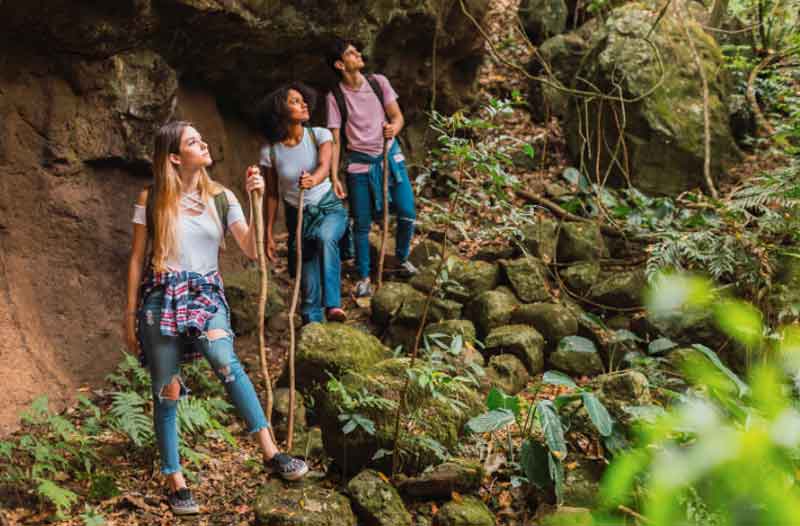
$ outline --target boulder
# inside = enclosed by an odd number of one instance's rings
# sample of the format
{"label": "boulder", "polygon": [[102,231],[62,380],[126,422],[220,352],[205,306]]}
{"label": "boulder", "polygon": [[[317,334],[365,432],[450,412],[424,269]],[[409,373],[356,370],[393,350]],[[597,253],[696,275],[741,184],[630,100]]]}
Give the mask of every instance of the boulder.
{"label": "boulder", "polygon": [[548,264],[553,262],[556,254],[558,223],[554,220],[548,217],[537,216],[533,224],[526,224],[521,227],[522,235],[521,243],[527,253],[539,258],[543,263]]}
{"label": "boulder", "polygon": [[511,322],[517,324],[525,324],[533,326],[544,338],[548,348],[552,350],[562,338],[577,334],[578,328],[577,319],[571,311],[562,305],[549,303],[536,303],[532,304],[519,306],[512,315]]}
{"label": "boulder", "polygon": [[417,302],[424,301],[424,295],[406,283],[398,282],[385,282],[379,290],[374,295],[371,301],[372,316],[372,320],[379,325],[387,325],[397,314],[406,300],[411,299]]}
{"label": "boulder", "polygon": [[[391,451],[393,446],[396,404],[403,386],[410,362],[410,358],[394,358],[379,362],[357,374],[345,374],[340,381],[348,392],[357,392],[388,401],[392,408],[388,409],[385,402],[381,405],[375,403],[349,409],[369,419],[374,427],[372,433],[359,426],[345,435],[339,416],[347,403],[339,392],[325,392],[320,396],[319,411],[320,422],[326,452],[343,469],[351,473],[357,472],[367,466],[382,470],[391,470],[391,455],[372,459],[380,449]],[[464,404],[466,409],[449,403],[442,397],[434,398],[428,389],[420,388],[416,382],[411,382],[407,398],[406,414],[416,414],[413,439],[405,433],[400,436],[401,464],[403,471],[410,473],[420,472],[427,467],[441,462],[437,453],[422,441],[415,439],[421,436],[429,437],[451,452],[457,446],[465,423],[484,409],[480,395],[456,381],[438,388],[442,393]]]}
{"label": "boulder", "polygon": [[366,371],[376,363],[392,356],[391,350],[381,344],[377,338],[361,330],[339,323],[309,323],[302,328],[297,346],[296,361],[296,388],[303,390],[311,387],[315,384],[324,385],[328,379],[327,372],[338,377],[348,371]]}
{"label": "boulder", "polygon": [[560,341],[556,351],[550,354],[549,359],[550,363],[556,368],[569,374],[580,375],[595,375],[603,372],[603,364],[595,345],[588,339],[578,336],[568,336]]}
{"label": "boulder", "polygon": [[434,526],[495,526],[495,517],[483,501],[476,497],[470,496],[464,496],[457,501],[453,500],[448,502],[441,507],[434,518]]}
{"label": "boulder", "polygon": [[572,469],[565,469],[563,504],[572,507],[592,508],[596,505],[600,487],[600,482],[604,468],[604,463],[593,461],[579,457],[576,466]]}
{"label": "boulder", "polygon": [[493,329],[485,339],[485,351],[490,354],[513,354],[521,360],[530,374],[535,375],[542,371],[544,364],[544,358],[543,354],[544,340],[541,334],[531,327],[526,325],[508,325]]}
{"label": "boulder", "polygon": [[598,397],[614,418],[625,426],[630,425],[631,421],[631,414],[625,410],[629,407],[648,406],[654,404],[651,396],[647,377],[640,372],[633,370],[628,370],[619,372],[602,375],[595,379],[600,387]]}
{"label": "boulder", "polygon": [[574,291],[582,294],[588,291],[590,287],[596,283],[601,271],[600,265],[594,261],[587,261],[574,264],[560,271],[560,276],[569,288]]}
{"label": "boulder", "polygon": [[313,480],[305,480],[300,483],[286,483],[276,479],[270,479],[260,490],[253,507],[255,514],[255,523],[260,526],[356,526],[357,522],[348,498],[329,488],[320,485]]}
{"label": "boulder", "polygon": [[517,296],[522,302],[527,303],[543,301],[550,299],[550,294],[547,282],[547,271],[543,264],[537,259],[533,257],[525,257],[519,259],[502,261],[501,264],[511,285]]}
{"label": "boulder", "polygon": [[425,328],[424,335],[440,334],[445,336],[444,343],[448,345],[453,336],[457,335],[461,335],[465,344],[474,344],[476,340],[476,332],[474,324],[468,320],[457,320],[448,320],[429,325]]}
{"label": "boulder", "polygon": [[[564,127],[570,153],[593,167],[597,161],[603,174],[610,168],[610,183],[629,184],[649,194],[675,195],[685,190],[705,186],[703,174],[704,152],[704,108],[702,84],[698,67],[690,47],[686,43],[686,29],[695,43],[708,83],[712,178],[716,178],[741,157],[730,129],[728,103],[732,85],[724,72],[724,58],[719,46],[712,36],[705,32],[699,22],[690,17],[683,21],[674,12],[666,11],[653,31],[653,19],[660,14],[660,7],[654,4],[629,3],[613,9],[605,21],[592,23],[595,29],[585,42],[586,49],[574,78],[582,78],[595,86],[620,86],[620,96],[640,99],[637,104],[625,104],[626,124],[622,132],[627,151],[627,175],[614,163],[604,149],[599,160],[595,148],[590,153],[582,146],[586,136],[592,140],[599,132],[609,146],[617,144],[620,133],[614,112],[619,115],[620,108],[605,101],[592,101],[587,108],[582,102],[569,102]],[[592,116],[593,124],[584,130],[586,113]],[[646,37],[652,42],[652,46],[640,45]]]}
{"label": "boulder", "polygon": [[538,45],[554,35],[562,34],[565,30],[569,13],[565,0],[523,0],[520,4],[519,15],[526,33],[533,44]]}
{"label": "boulder", "polygon": [[[225,295],[230,307],[231,324],[235,334],[240,335],[249,334],[258,329],[258,311],[260,288],[260,278],[258,269],[249,269],[238,272],[226,273],[224,279]],[[273,279],[268,279],[268,286],[267,301],[265,309],[265,320],[287,309],[287,307]]]}
{"label": "boulder", "polygon": [[486,373],[490,386],[500,388],[505,394],[514,395],[524,389],[530,379],[528,372],[523,362],[516,356],[512,354],[498,354],[490,358]]}
{"label": "boulder", "polygon": [[499,240],[495,242],[483,245],[479,248],[477,253],[474,256],[475,259],[488,262],[493,262],[513,257],[515,253],[515,247],[511,245],[505,240]]}
{"label": "boulder", "polygon": [[468,297],[473,298],[496,287],[500,279],[500,268],[498,264],[474,260],[460,260],[454,267],[451,273],[452,278],[462,285]]}
{"label": "boulder", "polygon": [[643,293],[646,286],[646,279],[644,269],[636,269],[636,270],[611,273],[602,278],[589,289],[589,298],[600,304],[623,308],[633,307],[641,305]]}
{"label": "boulder", "polygon": [[471,459],[454,458],[427,471],[417,477],[405,478],[398,483],[398,489],[405,495],[412,498],[433,499],[442,499],[449,498],[454,491],[463,494],[475,492],[479,489],[484,475],[484,471],[481,463]]}
{"label": "boulder", "polygon": [[585,222],[568,222],[562,224],[557,247],[558,262],[563,263],[577,261],[595,260],[599,258],[608,257],[608,251],[598,224]]}
{"label": "boulder", "polygon": [[467,306],[465,314],[475,325],[479,336],[485,336],[490,330],[500,326],[508,324],[514,311],[518,305],[518,301],[513,295],[501,290],[492,290],[481,294]]}
{"label": "boulder", "polygon": [[438,262],[441,255],[441,244],[429,239],[424,239],[411,250],[409,257],[409,261],[418,268],[423,268],[429,266],[434,262]]}
{"label": "boulder", "polygon": [[535,523],[539,526],[594,526],[595,522],[590,509],[584,508],[578,508],[566,506],[561,506],[552,513],[539,517]]}
{"label": "boulder", "polygon": [[406,509],[400,496],[395,488],[382,473],[372,470],[364,470],[350,480],[347,486],[348,494],[350,495],[353,507],[364,523],[377,526],[412,526],[412,517]]}

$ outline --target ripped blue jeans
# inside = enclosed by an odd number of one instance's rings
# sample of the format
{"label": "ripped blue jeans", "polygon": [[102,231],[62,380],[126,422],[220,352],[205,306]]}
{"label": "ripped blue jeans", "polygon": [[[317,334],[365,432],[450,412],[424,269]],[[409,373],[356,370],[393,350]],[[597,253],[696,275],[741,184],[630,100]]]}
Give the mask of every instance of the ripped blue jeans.
{"label": "ripped blue jeans", "polygon": [[[164,292],[160,289],[155,289],[146,297],[139,315],[139,335],[151,377],[154,406],[154,426],[161,459],[161,472],[166,475],[181,471],[180,465],[177,416],[177,401],[163,397],[162,391],[175,380],[179,382],[181,399],[189,393],[181,379],[179,366],[182,346],[191,344],[201,351],[224,386],[231,401],[245,421],[251,434],[269,426],[262,407],[251,382],[234,352],[233,337],[226,308],[222,306],[209,322],[205,333],[197,337],[179,336],[166,336],[161,334],[159,325]],[[215,329],[224,330],[224,336],[209,339],[206,334]]]}

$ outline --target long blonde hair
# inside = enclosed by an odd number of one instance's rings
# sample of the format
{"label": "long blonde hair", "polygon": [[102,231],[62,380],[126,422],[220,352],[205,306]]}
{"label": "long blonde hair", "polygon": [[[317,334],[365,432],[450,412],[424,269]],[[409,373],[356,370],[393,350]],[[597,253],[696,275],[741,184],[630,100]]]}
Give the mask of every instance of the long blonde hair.
{"label": "long blonde hair", "polygon": [[[169,154],[180,154],[181,138],[185,129],[193,124],[186,121],[173,121],[161,126],[156,135],[153,158],[154,185],[150,191],[154,192],[152,256],[152,263],[155,271],[162,272],[167,270],[167,262],[177,255],[177,223],[181,190],[181,182],[177,167],[169,159]],[[222,186],[212,180],[204,168],[197,184],[203,203],[208,203],[211,196],[225,190]]]}

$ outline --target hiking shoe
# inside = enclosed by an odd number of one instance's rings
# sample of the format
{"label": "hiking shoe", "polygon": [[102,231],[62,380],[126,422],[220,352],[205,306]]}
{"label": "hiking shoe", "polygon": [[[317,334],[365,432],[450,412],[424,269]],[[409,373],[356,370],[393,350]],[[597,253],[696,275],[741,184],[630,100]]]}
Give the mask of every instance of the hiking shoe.
{"label": "hiking shoe", "polygon": [[169,495],[168,502],[171,510],[174,515],[184,515],[197,514],[200,512],[200,508],[196,501],[194,500],[190,491],[188,488],[182,488]]}
{"label": "hiking shoe", "polygon": [[304,461],[293,457],[285,453],[279,453],[266,462],[265,460],[265,466],[269,472],[276,473],[286,480],[293,481],[298,480],[304,476],[308,471],[308,467]]}
{"label": "hiking shoe", "polygon": [[327,321],[334,322],[345,322],[347,319],[347,314],[342,308],[338,307],[333,307],[328,309],[326,315]]}
{"label": "hiking shoe", "polygon": [[403,277],[411,277],[415,275],[420,271],[409,261],[407,260],[399,264],[399,274]]}
{"label": "hiking shoe", "polygon": [[354,285],[353,294],[356,297],[367,297],[372,295],[372,291],[371,282],[369,277],[360,280]]}

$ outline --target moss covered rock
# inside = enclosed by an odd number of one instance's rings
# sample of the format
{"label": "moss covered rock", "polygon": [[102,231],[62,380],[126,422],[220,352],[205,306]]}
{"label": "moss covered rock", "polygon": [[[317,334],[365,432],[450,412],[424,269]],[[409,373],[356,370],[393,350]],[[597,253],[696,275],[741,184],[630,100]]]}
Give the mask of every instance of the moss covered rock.
{"label": "moss covered rock", "polygon": [[561,340],[555,352],[551,353],[549,357],[550,363],[556,368],[569,374],[582,375],[593,375],[603,373],[603,364],[595,345],[589,340],[585,338],[577,336],[569,336]]}
{"label": "moss covered rock", "polygon": [[[436,452],[417,438],[421,436],[429,437],[446,449],[452,450],[457,445],[466,421],[483,410],[483,402],[479,394],[467,387],[454,382],[441,387],[447,396],[461,402],[466,409],[457,407],[441,398],[433,398],[429,390],[421,388],[416,382],[411,382],[407,398],[406,413],[415,415],[412,437],[407,431],[401,435],[402,469],[412,474],[439,462]],[[347,472],[354,473],[368,466],[383,470],[391,469],[391,456],[372,460],[380,449],[393,450],[395,408],[387,409],[385,404],[367,404],[354,409],[372,422],[374,429],[370,432],[359,426],[347,435],[342,430],[343,423],[339,418],[344,402],[339,392],[326,392],[321,395],[319,407],[320,424],[323,431],[325,450]],[[409,358],[394,358],[379,362],[357,374],[345,374],[340,381],[349,392],[367,393],[372,397],[384,400],[396,407],[410,363]]]}
{"label": "moss covered rock", "polygon": [[530,379],[528,372],[523,362],[516,356],[512,354],[498,354],[490,358],[488,366],[486,370],[486,375],[490,386],[499,388],[507,394],[514,395],[524,389]]}
{"label": "moss covered rock", "polygon": [[564,337],[577,334],[578,328],[577,319],[571,311],[562,305],[549,303],[535,303],[537,304],[521,305],[513,313],[511,321],[516,324],[525,324],[533,326],[544,337],[546,345],[551,349]]}
{"label": "moss covered rock", "polygon": [[553,263],[556,253],[558,223],[554,220],[547,217],[537,217],[534,223],[525,225],[521,229],[523,237],[521,241],[523,246],[528,253],[539,258],[546,264]]}
{"label": "moss covered rock", "polygon": [[318,427],[314,426],[305,430],[295,432],[292,447],[288,453],[293,456],[308,459],[322,459],[324,455],[324,449],[322,437],[322,430]]}
{"label": "moss covered rock", "polygon": [[[260,278],[259,271],[254,268],[238,272],[226,273],[224,280],[225,295],[229,303],[232,327],[236,335],[246,335],[258,329],[258,310],[260,290]],[[268,287],[267,300],[264,317],[268,319],[287,308],[279,290],[272,279],[268,279]]]}
{"label": "moss covered rock", "polygon": [[593,285],[597,283],[601,270],[600,265],[594,261],[588,261],[574,264],[560,271],[560,276],[570,289],[579,293],[585,293]]}
{"label": "moss covered rock", "polygon": [[454,491],[460,493],[470,493],[478,490],[484,475],[484,471],[480,462],[470,459],[454,458],[429,470],[417,477],[405,478],[398,484],[398,488],[403,494],[413,498],[436,499],[449,498]]}
{"label": "moss covered rock", "polygon": [[261,487],[254,505],[255,523],[260,526],[356,526],[357,522],[347,498],[332,489],[316,484],[311,479],[297,484],[288,484],[273,478]]}
{"label": "moss covered rock", "polygon": [[513,354],[521,360],[530,374],[536,374],[542,371],[544,364],[544,339],[540,333],[530,326],[524,325],[508,325],[495,328],[490,332],[485,341],[485,351],[490,354]]}
{"label": "moss covered rock", "polygon": [[631,271],[623,271],[608,274],[590,288],[589,297],[594,301],[603,305],[607,305],[624,308],[637,306],[642,304],[642,296],[646,285],[646,281],[644,269],[636,269]]}
{"label": "moss covered rock", "polygon": [[526,33],[531,42],[538,45],[548,38],[561,33],[566,29],[567,18],[569,14],[567,4],[564,0],[524,0],[520,3],[519,14]]}
{"label": "moss covered rock", "polygon": [[386,282],[382,286],[374,295],[371,302],[372,316],[372,320],[379,325],[387,325],[399,312],[405,301],[410,300],[419,302],[424,300],[424,295],[408,284],[400,282]]}
{"label": "moss covered rock", "polygon": [[594,260],[604,257],[608,257],[608,250],[598,224],[586,222],[568,222],[562,224],[557,246],[558,262],[563,263],[577,261]]}
{"label": "moss covered rock", "polygon": [[[288,419],[290,403],[289,402],[290,394],[288,388],[279,388],[274,390],[274,402],[272,419],[271,423],[278,440],[284,440],[288,433]],[[306,414],[306,410],[302,394],[296,391],[295,394],[295,413],[294,428],[295,436],[299,433],[304,433],[307,425]]]}
{"label": "moss covered rock", "polygon": [[424,268],[429,266],[434,262],[438,262],[441,255],[441,244],[429,239],[425,239],[415,246],[410,252],[409,259],[417,268]]}
{"label": "moss covered rock", "polygon": [[309,323],[302,328],[297,347],[296,362],[296,382],[298,389],[306,389],[315,384],[324,385],[328,378],[326,373],[329,372],[335,376],[340,376],[346,371],[365,371],[370,369],[374,364],[391,356],[392,352],[373,336],[361,330],[339,323]]}
{"label": "moss covered rock", "polygon": [[495,526],[495,517],[483,501],[476,497],[470,496],[464,496],[458,501],[450,501],[440,508],[434,519],[434,526]]}
{"label": "moss covered rock", "polygon": [[511,285],[518,298],[525,303],[544,301],[550,298],[547,277],[547,271],[544,266],[539,260],[533,257],[527,257],[514,260],[508,260],[501,262],[502,266]]}
{"label": "moss covered rock", "polygon": [[515,311],[518,305],[518,301],[514,295],[502,290],[492,290],[481,294],[466,307],[465,313],[468,318],[475,324],[479,337],[485,336],[488,332],[497,327],[508,324],[514,311]]}
{"label": "moss covered rock", "polygon": [[462,285],[468,297],[473,298],[496,287],[500,279],[500,268],[498,264],[475,260],[460,260],[454,267],[451,273],[452,278]]}
{"label": "moss covered rock", "polygon": [[586,508],[582,508],[563,506],[553,512],[538,518],[534,523],[539,526],[594,526],[595,522],[590,510]]}
{"label": "moss covered rock", "polygon": [[429,325],[425,328],[424,335],[440,334],[445,336],[444,342],[449,343],[453,336],[460,335],[463,339],[464,343],[474,344],[476,340],[476,332],[474,324],[468,320],[460,320],[452,319]]}
{"label": "moss covered rock", "polygon": [[[599,161],[602,172],[610,168],[610,182],[629,183],[648,194],[674,194],[703,185],[704,139],[704,112],[703,87],[699,69],[691,49],[686,43],[687,30],[695,43],[708,84],[708,104],[711,138],[711,172],[714,179],[740,156],[730,129],[728,105],[731,84],[724,72],[724,57],[715,39],[703,29],[699,22],[688,16],[684,22],[674,12],[665,12],[658,25],[653,28],[652,19],[659,14],[660,6],[636,2],[625,4],[613,10],[586,40],[587,49],[575,76],[584,78],[596,86],[620,86],[624,97],[642,98],[637,104],[626,106],[626,126],[622,132],[627,147],[628,173],[624,175],[618,165],[610,165],[612,157],[602,152]],[[612,108],[604,101],[593,101],[587,106],[570,103],[564,125],[569,148],[574,154],[587,153],[582,143],[588,131],[581,128],[586,113],[595,117],[601,128],[594,124],[588,132],[594,135],[600,132],[608,145],[617,144],[620,134]],[[594,149],[586,160],[594,167]],[[641,46],[644,38],[651,40],[653,46]]]}
{"label": "moss covered rock", "polygon": [[412,517],[406,509],[400,496],[395,488],[388,481],[385,476],[373,470],[364,470],[352,479],[346,486],[356,512],[363,522],[371,525],[382,526],[412,526]]}

